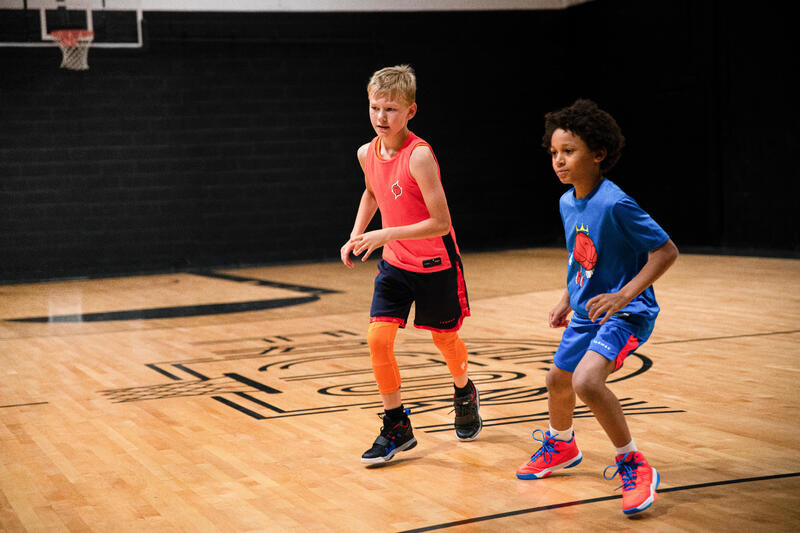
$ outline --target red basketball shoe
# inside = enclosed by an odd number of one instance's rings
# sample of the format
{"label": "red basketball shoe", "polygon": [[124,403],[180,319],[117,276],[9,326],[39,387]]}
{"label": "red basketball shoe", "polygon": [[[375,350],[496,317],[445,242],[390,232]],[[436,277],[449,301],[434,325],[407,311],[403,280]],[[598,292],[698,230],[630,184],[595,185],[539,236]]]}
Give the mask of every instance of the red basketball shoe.
{"label": "red basketball shoe", "polygon": [[[582,455],[576,444],[574,433],[571,441],[564,441],[558,440],[551,436],[549,431],[545,432],[537,428],[532,435],[535,440],[541,442],[542,446],[532,455],[530,461],[516,469],[516,476],[520,479],[540,479],[546,477],[556,470],[577,466],[582,460]],[[536,432],[542,433],[542,438],[537,438]]]}
{"label": "red basketball shoe", "polygon": [[[622,481],[622,505],[623,513],[629,515],[640,512],[650,507],[657,498],[656,490],[660,483],[660,476],[656,469],[650,466],[644,456],[639,451],[615,456],[615,464],[607,467],[604,472],[604,477],[608,480],[613,479],[618,472]],[[613,466],[617,468],[610,477],[606,476],[606,471]]]}

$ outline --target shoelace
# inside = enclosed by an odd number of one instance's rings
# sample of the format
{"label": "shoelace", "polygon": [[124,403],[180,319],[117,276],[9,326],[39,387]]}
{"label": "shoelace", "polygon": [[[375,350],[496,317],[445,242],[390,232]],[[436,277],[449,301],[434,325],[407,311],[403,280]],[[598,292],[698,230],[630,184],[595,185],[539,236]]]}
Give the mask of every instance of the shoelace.
{"label": "shoelace", "polygon": [[[607,466],[604,470],[603,475],[606,480],[611,480],[619,473],[622,484],[614,490],[621,488],[625,491],[633,489],[636,485],[637,471],[638,467],[644,464],[643,462],[636,462],[633,453],[628,453],[623,456],[622,459],[615,464]],[[606,473],[609,468],[613,468],[617,467],[609,478]]]}
{"label": "shoelace", "polygon": [[[542,445],[531,457],[531,461],[540,456],[544,457],[545,464],[549,464],[552,461],[553,453],[561,453],[555,449],[555,440],[552,436],[548,436],[540,429],[535,429],[532,434],[533,439],[541,443]],[[538,432],[542,434],[542,438],[537,438],[536,433]]]}

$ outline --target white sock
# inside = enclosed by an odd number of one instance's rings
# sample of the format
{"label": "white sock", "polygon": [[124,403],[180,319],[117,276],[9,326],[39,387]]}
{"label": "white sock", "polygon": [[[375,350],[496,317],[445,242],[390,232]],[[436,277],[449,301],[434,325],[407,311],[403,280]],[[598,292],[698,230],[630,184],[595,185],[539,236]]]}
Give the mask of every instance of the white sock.
{"label": "white sock", "polygon": [[629,443],[623,447],[619,448],[615,448],[617,455],[623,455],[632,452],[639,451],[633,439]]}
{"label": "white sock", "polygon": [[573,426],[571,426],[567,429],[563,430],[556,430],[550,424],[549,428],[549,432],[550,436],[556,439],[556,440],[567,441],[571,440],[573,436]]}

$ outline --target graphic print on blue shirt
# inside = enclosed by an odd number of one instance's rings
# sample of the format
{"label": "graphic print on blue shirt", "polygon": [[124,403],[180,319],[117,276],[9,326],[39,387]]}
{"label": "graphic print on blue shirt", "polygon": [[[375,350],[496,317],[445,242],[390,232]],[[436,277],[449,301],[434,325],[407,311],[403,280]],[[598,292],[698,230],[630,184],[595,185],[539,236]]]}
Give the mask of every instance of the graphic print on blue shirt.
{"label": "graphic print on blue shirt", "polygon": [[576,231],[574,249],[572,256],[584,270],[579,269],[576,279],[576,283],[582,287],[585,280],[593,275],[595,266],[597,262],[597,252],[594,243],[589,236],[589,231],[587,227],[586,226],[576,227]]}
{"label": "graphic print on blue shirt", "polygon": [[[569,256],[567,283],[571,306],[576,317],[588,319],[588,313],[585,307],[588,300],[599,294],[617,292],[634,277],[638,274],[647,261],[649,252],[665,243],[670,238],[659,225],[629,196],[610,180],[605,179],[585,198],[577,199],[572,188],[562,196],[559,204]],[[659,310],[652,285],[616,314],[631,324],[631,333],[641,338],[648,337]]]}

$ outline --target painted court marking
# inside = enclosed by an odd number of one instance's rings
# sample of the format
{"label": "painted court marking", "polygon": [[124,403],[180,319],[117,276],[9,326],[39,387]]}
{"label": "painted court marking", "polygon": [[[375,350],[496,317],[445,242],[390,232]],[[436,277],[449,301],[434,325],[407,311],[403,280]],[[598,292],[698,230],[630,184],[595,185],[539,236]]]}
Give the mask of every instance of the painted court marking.
{"label": "painted court marking", "polygon": [[49,403],[50,402],[43,401],[41,402],[22,403],[20,404],[0,405],[0,409],[5,408],[10,408],[21,407],[39,405],[44,405]]}
{"label": "painted court marking", "polygon": [[[621,494],[609,496],[561,503],[500,513],[434,525],[404,531],[400,533],[416,533],[439,530],[457,526],[471,524],[518,515],[527,514],[561,508],[588,504],[612,500],[621,499]],[[727,485],[796,477],[800,476],[800,472],[790,473],[719,481],[659,489],[657,493],[675,492]]]}

